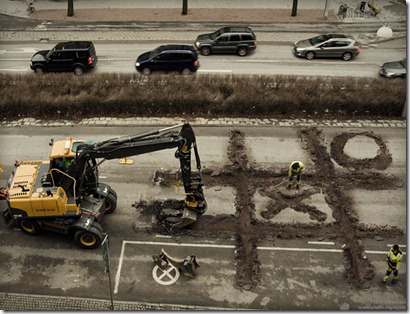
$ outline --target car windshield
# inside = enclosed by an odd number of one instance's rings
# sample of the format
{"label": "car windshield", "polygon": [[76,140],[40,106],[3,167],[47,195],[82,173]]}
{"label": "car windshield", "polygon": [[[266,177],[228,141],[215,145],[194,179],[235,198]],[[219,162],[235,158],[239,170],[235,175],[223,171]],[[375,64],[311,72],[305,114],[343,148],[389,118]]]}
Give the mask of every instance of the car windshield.
{"label": "car windshield", "polygon": [[314,37],[310,39],[309,40],[310,44],[313,46],[321,43],[329,39],[330,38],[326,35],[322,35]]}
{"label": "car windshield", "polygon": [[46,59],[50,57],[55,50],[55,47],[53,47],[46,55],[45,57]]}
{"label": "car windshield", "polygon": [[160,52],[160,47],[156,48],[155,49],[150,51],[149,54],[149,59],[155,58],[161,51]]}
{"label": "car windshield", "polygon": [[219,30],[215,32],[210,34],[210,38],[213,40],[214,40],[222,34],[223,34],[223,29],[222,31],[220,30]]}

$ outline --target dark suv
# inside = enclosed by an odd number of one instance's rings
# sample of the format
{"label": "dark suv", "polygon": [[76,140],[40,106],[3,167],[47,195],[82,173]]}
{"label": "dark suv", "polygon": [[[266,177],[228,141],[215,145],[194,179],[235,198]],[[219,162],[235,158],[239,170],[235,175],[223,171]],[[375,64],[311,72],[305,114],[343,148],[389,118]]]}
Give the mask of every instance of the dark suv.
{"label": "dark suv", "polygon": [[200,66],[197,53],[195,49],[192,45],[178,44],[161,45],[153,50],[144,53],[137,58],[135,66],[137,71],[147,75],[154,71],[169,72],[179,72],[183,74],[188,74],[196,71]]}
{"label": "dark suv", "polygon": [[202,55],[209,55],[212,53],[236,53],[240,56],[245,56],[251,51],[256,49],[257,45],[256,37],[251,28],[246,26],[241,27],[225,27],[220,29],[213,33],[199,35],[196,40],[195,45]]}
{"label": "dark suv", "polygon": [[72,41],[70,42],[66,42],[58,43],[55,47],[50,50],[46,50],[40,51],[34,54],[31,60],[30,67],[33,70],[38,74],[42,74],[46,72],[73,71],[76,75],[80,75],[96,66],[98,59],[94,45],[91,41]]}

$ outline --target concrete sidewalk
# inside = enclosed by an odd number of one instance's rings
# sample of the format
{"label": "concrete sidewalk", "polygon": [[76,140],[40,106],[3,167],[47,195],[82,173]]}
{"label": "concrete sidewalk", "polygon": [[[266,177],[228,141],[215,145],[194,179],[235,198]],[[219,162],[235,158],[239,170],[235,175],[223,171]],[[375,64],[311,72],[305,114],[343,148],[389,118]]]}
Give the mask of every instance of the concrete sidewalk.
{"label": "concrete sidewalk", "polygon": [[[347,23],[377,22],[382,23],[389,23],[401,21],[406,21],[406,8],[404,0],[377,1],[371,1],[381,12],[376,16],[370,15],[370,8],[366,6],[364,15],[355,14],[354,10],[359,7],[360,1],[356,0],[310,0],[308,1],[299,1],[297,7],[298,12],[305,10],[320,10],[323,17],[326,12],[337,14],[339,8],[342,4],[346,4],[349,8],[345,18],[340,17],[339,21]],[[182,9],[182,0],[118,0],[114,1],[108,0],[83,0],[81,1],[74,1],[74,11],[87,9],[100,10],[106,10],[110,14],[103,19],[106,21],[115,20],[115,16],[111,10],[116,9]],[[188,0],[188,9],[196,10],[205,9],[231,9],[231,12],[238,10],[261,9],[268,9],[287,10],[289,14],[286,22],[292,22],[297,19],[298,13],[295,17],[291,17],[291,10],[294,3],[290,0]],[[26,10],[27,6],[26,1],[20,0],[0,0],[0,13],[3,14],[23,17],[27,17]],[[33,3],[37,11],[54,10],[67,10],[67,0],[38,0]],[[138,21],[138,16],[136,16],[134,21]],[[209,20],[212,21],[212,16],[209,16]],[[156,20],[154,15],[151,20]]]}
{"label": "concrete sidewalk", "polygon": [[[26,2],[22,0],[0,0],[0,13],[15,17],[24,18],[32,22],[33,27],[3,29],[0,33],[0,42],[54,42],[70,40],[114,41],[192,42],[199,32],[207,32],[231,23],[245,23],[253,27],[258,37],[258,42],[289,43],[324,32],[342,32],[349,33],[364,46],[386,40],[376,36],[377,30],[385,24],[390,25],[394,31],[392,39],[406,37],[406,8],[402,0],[376,1],[381,12],[376,16],[371,15],[368,6],[362,17],[353,13],[358,4],[358,0],[319,0],[299,1],[296,17],[291,16],[292,0],[189,0],[188,15],[182,15],[182,0],[90,0],[74,1],[74,17],[67,17],[67,0],[38,0],[33,3],[37,11],[28,17],[26,11]],[[345,3],[349,6],[348,15],[344,18],[337,15],[339,6]],[[327,19],[323,18],[327,11]]]}

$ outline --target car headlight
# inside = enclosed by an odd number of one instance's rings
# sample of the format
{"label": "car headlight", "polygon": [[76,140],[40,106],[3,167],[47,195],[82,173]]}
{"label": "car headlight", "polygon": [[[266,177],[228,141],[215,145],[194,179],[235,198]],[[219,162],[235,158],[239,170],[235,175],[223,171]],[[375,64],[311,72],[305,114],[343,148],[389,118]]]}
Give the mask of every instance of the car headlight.
{"label": "car headlight", "polygon": [[198,41],[194,44],[198,47],[200,46],[200,43]]}
{"label": "car headlight", "polygon": [[138,62],[136,62],[136,67],[139,67],[140,65],[140,63]]}

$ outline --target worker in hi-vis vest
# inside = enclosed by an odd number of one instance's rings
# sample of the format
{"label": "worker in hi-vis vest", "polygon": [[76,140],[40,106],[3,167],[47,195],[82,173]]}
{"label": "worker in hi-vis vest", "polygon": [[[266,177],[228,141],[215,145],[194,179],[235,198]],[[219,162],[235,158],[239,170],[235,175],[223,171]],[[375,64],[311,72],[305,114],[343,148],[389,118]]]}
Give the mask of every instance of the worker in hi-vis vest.
{"label": "worker in hi-vis vest", "polygon": [[292,186],[294,182],[295,177],[296,179],[296,188],[299,189],[301,180],[301,173],[304,169],[304,166],[302,162],[298,161],[293,161],[290,166],[289,168],[288,175],[288,184],[287,189],[291,189]]}

